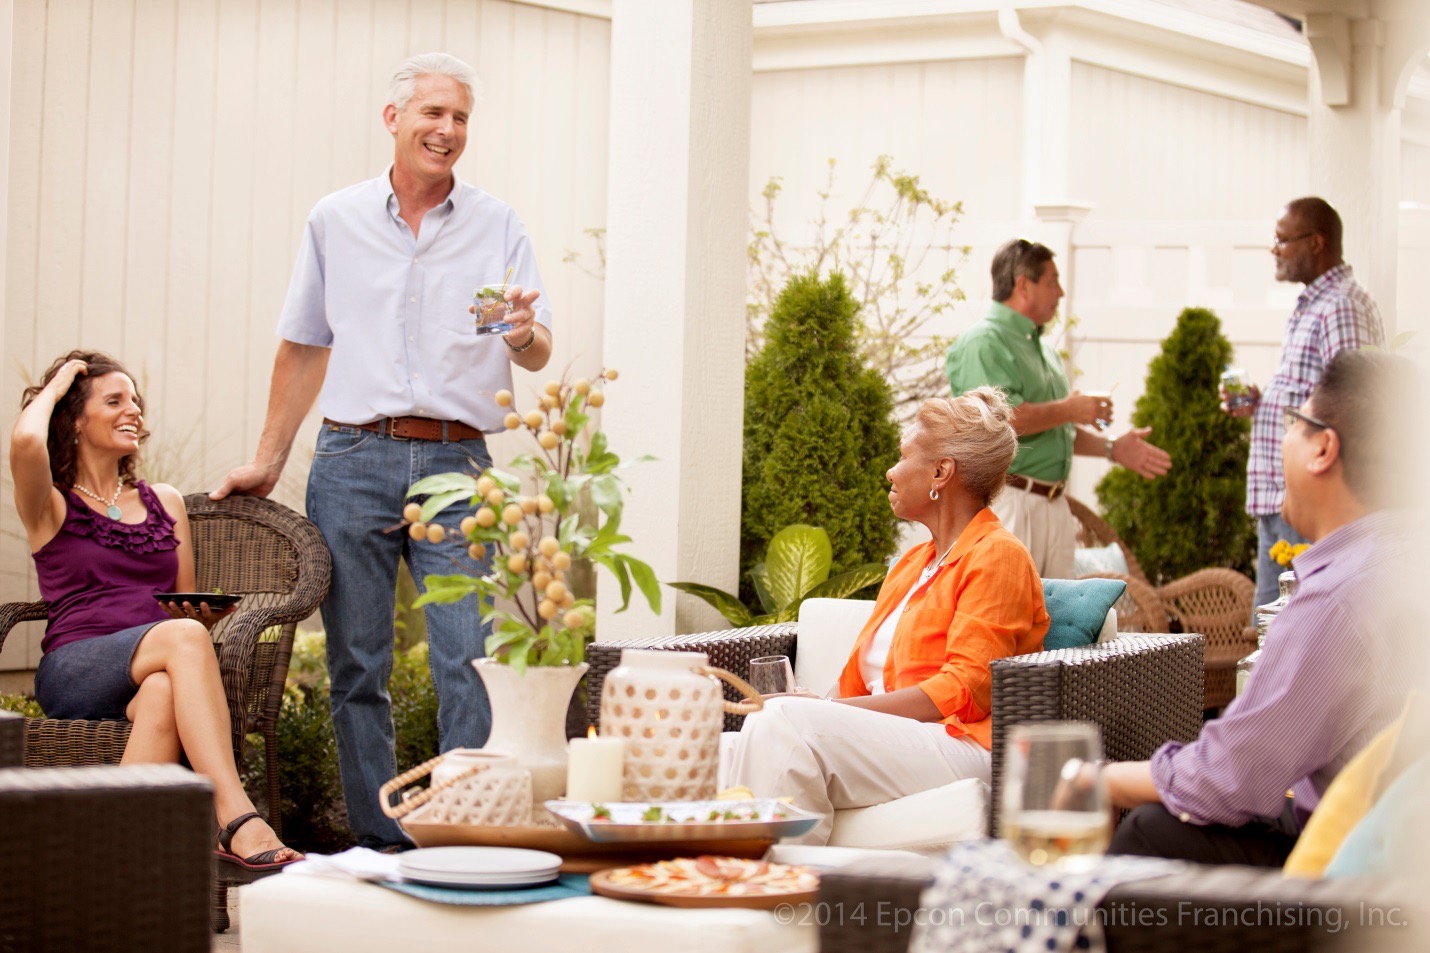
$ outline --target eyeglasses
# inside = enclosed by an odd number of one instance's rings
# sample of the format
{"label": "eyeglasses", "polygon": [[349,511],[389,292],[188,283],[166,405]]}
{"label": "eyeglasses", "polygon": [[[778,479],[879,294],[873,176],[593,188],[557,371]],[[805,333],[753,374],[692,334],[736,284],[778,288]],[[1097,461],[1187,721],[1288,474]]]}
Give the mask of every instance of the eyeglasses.
{"label": "eyeglasses", "polygon": [[1300,241],[1318,233],[1312,232],[1308,232],[1299,236],[1283,239],[1279,237],[1274,237],[1271,246],[1273,251],[1295,242]]}
{"label": "eyeglasses", "polygon": [[1290,431],[1298,421],[1303,422],[1317,429],[1333,429],[1330,424],[1309,415],[1305,414],[1294,408],[1287,407],[1284,411],[1284,425],[1286,430]]}

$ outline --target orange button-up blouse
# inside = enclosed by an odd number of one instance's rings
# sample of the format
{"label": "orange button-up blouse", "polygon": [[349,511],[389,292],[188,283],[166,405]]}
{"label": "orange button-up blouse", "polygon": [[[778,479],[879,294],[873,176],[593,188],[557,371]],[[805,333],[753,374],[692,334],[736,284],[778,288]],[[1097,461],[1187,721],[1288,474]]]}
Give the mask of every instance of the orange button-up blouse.
{"label": "orange button-up blouse", "polygon": [[[1039,651],[1049,626],[1038,570],[1025,547],[986,507],[969,523],[930,582],[913,594],[898,622],[883,674],[886,692],[918,685],[941,711],[949,735],[967,735],[991,751],[991,675],[989,665],[993,659]],[[936,555],[931,541],[911,549],[893,566],[880,589],[874,611],[859,636],[838,682],[841,697],[870,694],[860,674],[860,661],[874,635]]]}

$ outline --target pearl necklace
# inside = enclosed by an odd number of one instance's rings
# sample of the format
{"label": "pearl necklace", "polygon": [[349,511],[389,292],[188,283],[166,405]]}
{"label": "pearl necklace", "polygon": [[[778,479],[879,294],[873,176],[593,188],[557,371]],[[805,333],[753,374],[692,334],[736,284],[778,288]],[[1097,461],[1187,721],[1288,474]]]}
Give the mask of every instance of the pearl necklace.
{"label": "pearl necklace", "polygon": [[123,489],[122,477],[118,482],[115,493],[110,499],[106,500],[84,486],[77,483],[72,484],[74,489],[96,501],[106,506],[106,515],[113,520],[120,520],[123,511],[117,506],[117,500]]}

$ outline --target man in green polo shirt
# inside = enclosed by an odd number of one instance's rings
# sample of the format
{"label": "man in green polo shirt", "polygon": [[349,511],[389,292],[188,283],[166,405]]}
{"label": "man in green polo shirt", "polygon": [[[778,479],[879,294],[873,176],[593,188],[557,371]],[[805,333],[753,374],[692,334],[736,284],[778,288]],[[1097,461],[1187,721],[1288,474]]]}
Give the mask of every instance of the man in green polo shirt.
{"label": "man in green polo shirt", "polygon": [[1013,424],[1021,445],[1007,477],[1007,489],[991,505],[1001,522],[1027,546],[1044,578],[1070,578],[1075,574],[1073,558],[1077,528],[1063,495],[1074,454],[1102,456],[1151,480],[1166,473],[1172,464],[1169,454],[1145,440],[1151,428],[1133,429],[1113,440],[1098,433],[1113,418],[1110,396],[1070,391],[1061,360],[1051,341],[1043,339],[1043,330],[1055,314],[1063,292],[1051,249],[1019,238],[998,248],[992,263],[993,302],[987,316],[957,338],[947,356],[946,369],[954,395],[985,384],[1003,388],[1015,410]]}

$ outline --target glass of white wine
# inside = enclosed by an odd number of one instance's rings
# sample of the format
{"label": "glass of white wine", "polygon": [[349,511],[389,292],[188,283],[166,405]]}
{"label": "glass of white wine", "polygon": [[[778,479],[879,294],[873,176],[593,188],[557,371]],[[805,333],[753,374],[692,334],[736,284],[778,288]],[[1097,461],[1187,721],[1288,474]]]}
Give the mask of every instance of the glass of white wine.
{"label": "glass of white wine", "polygon": [[1002,835],[1027,862],[1036,866],[1053,865],[1068,871],[1089,870],[1109,845],[1112,831],[1112,817],[1101,769],[1101,741],[1097,725],[1077,722],[1050,722],[1014,726],[1010,731],[1005,750],[1001,809]]}

